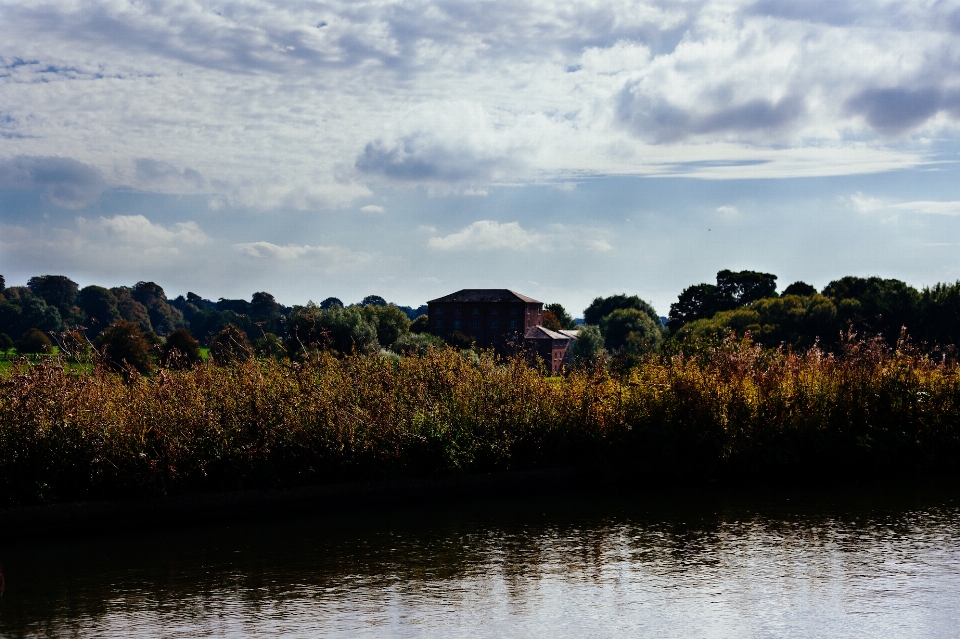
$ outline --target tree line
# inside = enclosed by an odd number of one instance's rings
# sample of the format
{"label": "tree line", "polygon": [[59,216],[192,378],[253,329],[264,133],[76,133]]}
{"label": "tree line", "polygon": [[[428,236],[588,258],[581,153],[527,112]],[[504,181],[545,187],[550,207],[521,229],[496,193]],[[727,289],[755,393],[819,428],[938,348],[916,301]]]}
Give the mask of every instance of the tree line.
{"label": "tree line", "polygon": [[[215,302],[190,292],[170,300],[158,283],[141,281],[130,287],[79,286],[65,275],[32,276],[25,286],[6,287],[0,275],[0,351],[16,347],[22,353],[50,352],[54,340],[69,354],[94,346],[139,369],[147,370],[158,361],[170,366],[172,354],[188,363],[199,360],[201,347],[208,348],[216,362],[256,356],[295,357],[310,351],[371,352],[384,348],[402,356],[444,343],[429,333],[425,304],[417,308],[395,305],[373,294],[350,306],[331,296],[318,304],[283,306],[269,292],[255,292],[249,300],[221,298]],[[919,290],[897,279],[846,276],[830,282],[820,291],[805,282],[794,282],[778,293],[776,275],[762,272],[721,270],[713,283],[693,284],[683,290],[665,318],[636,294],[594,298],[578,323],[561,304],[546,304],[542,324],[552,330],[576,328],[581,332],[572,349],[573,361],[594,361],[604,355],[627,364],[651,353],[707,348],[733,333],[769,347],[838,349],[851,335],[882,340],[893,347],[905,332],[916,344],[930,352],[952,353],[960,337],[960,283],[936,285]],[[447,344],[464,350],[474,347],[467,335],[447,335]]]}

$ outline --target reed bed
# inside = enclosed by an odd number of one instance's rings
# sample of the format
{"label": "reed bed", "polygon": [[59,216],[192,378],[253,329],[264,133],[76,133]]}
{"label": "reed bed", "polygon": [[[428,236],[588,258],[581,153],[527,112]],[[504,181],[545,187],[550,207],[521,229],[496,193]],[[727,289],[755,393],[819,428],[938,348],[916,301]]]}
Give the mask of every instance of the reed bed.
{"label": "reed bed", "polygon": [[549,378],[522,359],[499,360],[487,352],[475,360],[445,348],[397,360],[371,354],[338,358],[322,353],[301,361],[252,360],[227,366],[201,365],[185,371],[163,370],[152,376],[118,375],[103,367],[80,373],[54,361],[14,366],[0,377],[0,503],[5,506],[66,500],[177,494],[205,491],[297,486],[327,482],[550,467],[585,467],[616,477],[646,476],[673,480],[731,477],[794,477],[814,479],[852,474],[956,473],[960,456],[960,380],[956,364],[932,360],[905,347],[890,349],[877,342],[849,343],[841,354],[831,355],[814,348],[802,354],[765,350],[745,340],[730,339],[702,354],[647,358],[625,373],[613,373],[602,365],[574,370],[564,378]]}

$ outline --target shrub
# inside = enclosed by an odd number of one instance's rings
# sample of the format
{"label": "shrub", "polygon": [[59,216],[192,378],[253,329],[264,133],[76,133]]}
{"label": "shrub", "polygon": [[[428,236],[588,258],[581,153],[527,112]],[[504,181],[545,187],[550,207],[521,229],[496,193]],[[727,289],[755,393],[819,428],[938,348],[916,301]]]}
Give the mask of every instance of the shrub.
{"label": "shrub", "polygon": [[188,368],[203,361],[202,360],[199,344],[187,329],[180,328],[173,331],[169,334],[161,348],[161,364],[168,368]]}
{"label": "shrub", "polygon": [[579,334],[577,339],[571,346],[571,357],[573,365],[591,365],[598,361],[605,353],[604,344],[604,339],[597,326],[584,324],[579,327]]}
{"label": "shrub", "polygon": [[43,332],[36,328],[31,328],[23,334],[20,340],[16,343],[17,352],[21,354],[29,354],[52,353],[52,342]]}
{"label": "shrub", "polygon": [[0,333],[0,351],[4,352],[8,351],[14,347],[14,343],[12,339],[8,334],[4,333]]}
{"label": "shrub", "polygon": [[267,357],[275,359],[280,359],[286,356],[286,350],[278,336],[272,333],[266,333],[254,342],[254,350],[257,355],[261,357]]}
{"label": "shrub", "polygon": [[474,340],[469,336],[458,330],[454,330],[446,335],[443,339],[451,347],[462,350],[468,350],[473,348],[474,344]]}
{"label": "shrub", "polygon": [[399,337],[394,346],[394,351],[404,355],[423,355],[431,348],[442,348],[444,344],[443,340],[428,333],[414,333],[412,332]]}
{"label": "shrub", "polygon": [[95,344],[105,364],[111,369],[121,372],[129,372],[131,368],[141,374],[148,374],[153,368],[150,344],[137,324],[129,321],[121,320],[113,324],[99,335]]}
{"label": "shrub", "polygon": [[420,315],[413,320],[410,324],[409,331],[416,334],[429,333],[429,319],[427,315]]}
{"label": "shrub", "polygon": [[231,325],[224,329],[214,338],[210,350],[210,355],[215,364],[222,366],[250,359],[254,354],[253,349],[248,340],[245,332],[235,326]]}

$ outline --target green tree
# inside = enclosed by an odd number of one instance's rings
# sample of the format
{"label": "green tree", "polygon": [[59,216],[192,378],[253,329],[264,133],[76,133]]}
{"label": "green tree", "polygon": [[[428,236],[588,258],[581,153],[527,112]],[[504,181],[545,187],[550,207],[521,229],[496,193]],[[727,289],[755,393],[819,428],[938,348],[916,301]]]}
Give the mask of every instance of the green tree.
{"label": "green tree", "polygon": [[409,332],[417,334],[429,333],[429,319],[427,315],[420,315],[410,323]]}
{"label": "green tree", "polygon": [[161,348],[161,364],[168,368],[188,368],[203,361],[199,345],[187,329],[181,328],[175,330],[168,334]]}
{"label": "green tree", "polygon": [[815,287],[802,281],[798,281],[791,284],[785,288],[782,294],[785,296],[790,295],[801,296],[801,297],[813,295],[817,293],[817,291]]}
{"label": "green tree", "polygon": [[387,306],[388,304],[386,300],[382,297],[377,295],[369,295],[364,297],[359,306]]}
{"label": "green tree", "polygon": [[716,285],[704,283],[691,286],[685,289],[680,295],[677,302],[671,305],[670,309],[668,325],[672,331],[677,331],[684,325],[695,320],[709,318],[719,312],[731,310],[750,304],[760,299],[776,296],[776,275],[753,271],[738,271],[722,270],[717,273]]}
{"label": "green tree", "polygon": [[164,290],[157,283],[140,281],[131,290],[131,296],[146,308],[153,330],[159,335],[164,336],[179,328],[185,328],[186,322],[182,313],[168,303]]}
{"label": "green tree", "polygon": [[255,355],[253,349],[247,338],[246,332],[236,326],[230,325],[225,328],[214,338],[210,350],[210,356],[216,365],[227,365],[231,363],[246,361]]}
{"label": "green tree", "polygon": [[16,345],[18,354],[29,354],[52,353],[52,342],[43,332],[35,328],[31,328],[25,332]]}
{"label": "green tree", "polygon": [[576,329],[576,324],[574,318],[570,315],[562,305],[558,303],[553,303],[545,305],[544,310],[553,314],[556,318],[561,329]]}
{"label": "green tree", "polygon": [[614,311],[620,309],[635,309],[645,313],[654,321],[659,322],[659,316],[651,305],[637,296],[629,296],[622,294],[618,294],[606,298],[598,297],[584,310],[584,323],[591,325],[599,325],[602,319]]}
{"label": "green tree", "polygon": [[65,276],[59,275],[44,275],[32,277],[28,280],[27,285],[34,295],[42,299],[49,305],[57,309],[61,316],[65,318],[69,316],[78,296],[78,284]]}
{"label": "green tree", "polygon": [[416,333],[411,332],[400,336],[394,345],[393,350],[404,355],[423,355],[431,348],[441,348],[445,345],[443,340],[426,332]]}
{"label": "green tree", "polygon": [[900,280],[875,277],[865,278],[849,276],[831,282],[824,288],[823,295],[832,298],[837,306],[839,316],[844,325],[849,325],[862,334],[883,336],[890,345],[895,344],[899,338],[902,327],[919,326],[920,292]]}
{"label": "green tree", "polygon": [[356,307],[344,308],[332,305],[325,311],[314,304],[310,303],[306,306],[295,306],[287,319],[286,328],[288,337],[286,341],[287,352],[291,354],[299,353],[305,350],[331,350],[341,354],[348,354],[352,352],[370,353],[377,349],[377,328],[365,319],[361,309]]}
{"label": "green tree", "polygon": [[616,309],[603,319],[601,325],[601,331],[604,337],[604,345],[609,351],[622,350],[637,354],[655,351],[660,345],[663,340],[663,333],[659,321],[655,323],[648,314],[634,308]]}
{"label": "green tree", "polygon": [[6,333],[0,333],[0,352],[5,353],[14,347],[14,343],[11,337]]}
{"label": "green tree", "polygon": [[105,363],[116,371],[126,373],[131,368],[142,374],[148,374],[153,368],[150,345],[137,324],[129,321],[119,320],[102,332],[96,339],[95,344]]}
{"label": "green tree", "polygon": [[362,308],[364,320],[376,327],[377,340],[380,345],[388,348],[394,344],[399,336],[409,332],[410,322],[406,314],[396,306],[382,305],[367,305]]}
{"label": "green tree", "polygon": [[136,324],[139,330],[144,333],[153,331],[148,309],[142,304],[134,299],[130,287],[115,287],[110,289],[117,301],[117,308],[122,320]]}
{"label": "green tree", "polygon": [[333,297],[328,297],[322,301],[319,307],[322,310],[328,310],[334,307],[344,308],[345,306],[343,302],[339,298]]}
{"label": "green tree", "polygon": [[60,333],[64,327],[61,317],[57,309],[49,305],[42,299],[32,294],[28,288],[7,288],[8,294],[4,300],[0,300],[0,331],[13,335],[21,335],[31,328],[36,328],[45,333]]}
{"label": "green tree", "polygon": [[598,326],[584,324],[579,327],[579,333],[578,337],[571,346],[571,360],[574,365],[591,365],[598,361],[605,354],[604,343],[604,338]]}
{"label": "green tree", "polygon": [[541,324],[544,328],[555,331],[562,330],[562,326],[556,315],[551,310],[544,310],[541,317]]}
{"label": "green tree", "polygon": [[282,308],[280,304],[276,302],[274,296],[266,292],[257,292],[252,295],[251,304],[251,313],[256,316],[267,317],[279,317],[282,313]]}
{"label": "green tree", "polygon": [[76,302],[87,318],[87,329],[95,336],[121,318],[117,299],[111,291],[103,287],[91,285],[80,290]]}

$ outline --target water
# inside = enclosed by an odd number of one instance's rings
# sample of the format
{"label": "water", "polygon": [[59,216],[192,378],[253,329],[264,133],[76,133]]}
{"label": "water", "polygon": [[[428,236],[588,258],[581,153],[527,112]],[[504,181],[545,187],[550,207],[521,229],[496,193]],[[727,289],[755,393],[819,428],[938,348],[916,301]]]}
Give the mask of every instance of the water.
{"label": "water", "polygon": [[100,637],[685,637],[957,637],[960,631],[960,489],[929,486],[750,491],[709,489],[612,495],[595,493],[396,508],[391,510],[78,539],[0,544],[7,589],[0,603],[0,635]]}

